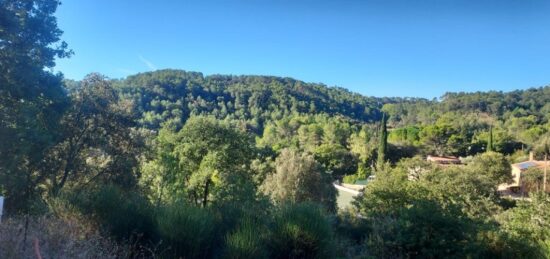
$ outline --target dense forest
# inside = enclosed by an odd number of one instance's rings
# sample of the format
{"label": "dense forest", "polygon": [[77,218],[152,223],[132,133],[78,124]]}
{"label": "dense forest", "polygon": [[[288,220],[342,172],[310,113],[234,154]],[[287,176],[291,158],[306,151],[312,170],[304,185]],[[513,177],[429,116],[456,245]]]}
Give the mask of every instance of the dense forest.
{"label": "dense forest", "polygon": [[[545,191],[546,177],[541,170],[534,169],[525,181],[525,192],[521,200],[499,196],[497,186],[512,180],[510,163],[527,160],[529,151],[541,159],[550,153],[550,86],[505,92],[448,93],[438,99],[367,97],[341,88],[270,76],[208,75],[180,70],[157,70],[113,80],[94,72],[78,82],[51,72],[57,58],[70,58],[74,53],[62,39],[54,14],[60,2],[52,0],[19,1],[0,1],[0,195],[6,197],[0,228],[0,258],[30,258],[42,255],[49,258],[451,258],[548,258],[550,254],[550,197]],[[338,208],[335,183],[357,183],[371,179],[349,208]],[[462,166],[439,166],[426,161],[426,155],[461,156]]]}

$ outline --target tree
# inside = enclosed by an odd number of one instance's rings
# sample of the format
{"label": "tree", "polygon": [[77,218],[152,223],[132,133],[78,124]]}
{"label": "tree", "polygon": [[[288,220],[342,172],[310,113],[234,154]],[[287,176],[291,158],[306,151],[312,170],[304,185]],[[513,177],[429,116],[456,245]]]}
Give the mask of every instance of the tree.
{"label": "tree", "polygon": [[[475,231],[472,221],[467,218],[461,210],[460,206],[451,202],[445,203],[434,194],[430,188],[419,181],[408,181],[406,170],[397,169],[377,172],[377,178],[364,190],[364,195],[357,198],[354,204],[366,221],[371,231],[365,241],[369,255],[378,258],[397,258],[418,257],[437,258],[444,257],[467,256],[471,253],[467,248],[474,243]],[[457,197],[453,195],[452,200],[456,200]]]}
{"label": "tree", "polygon": [[531,201],[519,201],[516,207],[508,210],[497,218],[501,224],[501,228],[512,237],[526,241],[532,248],[526,251],[531,254],[525,254],[524,257],[535,258],[548,258],[550,255],[550,196],[542,191],[530,194]]}
{"label": "tree", "polygon": [[543,136],[536,146],[536,150],[540,153],[542,153],[544,157],[544,167],[543,172],[544,170],[543,185],[543,191],[546,192],[547,173],[548,161],[548,156],[550,153],[550,134],[545,134],[547,135]]}
{"label": "tree", "polygon": [[493,150],[493,130],[492,126],[490,126],[489,135],[489,137],[487,146],[486,151],[488,152],[492,152]]}
{"label": "tree", "polygon": [[8,210],[17,210],[25,206],[26,202],[36,194],[35,182],[43,160],[44,152],[58,141],[59,137],[57,133],[58,122],[68,102],[61,84],[62,74],[53,74],[47,70],[55,66],[55,59],[69,57],[72,53],[60,38],[63,32],[58,28],[54,14],[59,4],[57,0],[12,0],[14,1],[0,1],[0,184],[7,194],[6,206]]}
{"label": "tree", "polygon": [[336,211],[336,191],[332,183],[332,179],[330,175],[324,171],[322,165],[317,162],[312,155],[301,153],[295,150],[289,149],[283,149],[275,162],[276,166],[276,170],[274,174],[268,176],[261,188],[262,191],[269,196],[276,204],[310,202],[315,202],[321,204],[330,211]]}
{"label": "tree", "polygon": [[409,180],[419,180],[426,174],[434,170],[435,170],[434,164],[428,161],[422,157],[417,156],[412,158],[407,158],[401,159],[397,165],[396,169],[401,169],[406,173]]}
{"label": "tree", "polygon": [[500,211],[499,203],[499,197],[497,193],[497,186],[492,178],[488,175],[475,171],[473,171],[458,167],[451,167],[440,169],[436,168],[424,174],[420,181],[421,185],[430,190],[430,198],[436,200],[445,207],[450,206],[457,206],[462,213],[472,219],[483,221],[491,219],[493,215]]}
{"label": "tree", "polygon": [[128,187],[133,186],[136,182],[135,170],[138,165],[138,160],[143,144],[138,133],[132,130],[136,123],[130,112],[132,108],[119,101],[118,95],[111,85],[110,81],[100,74],[90,74],[81,82],[81,86],[71,94],[71,105],[62,118],[61,125],[62,140],[48,151],[46,158],[49,173],[42,175],[53,194],[57,194],[68,182],[77,186],[97,182],[106,181]]}
{"label": "tree", "polygon": [[339,145],[331,145],[325,144],[320,146],[315,149],[314,154],[315,159],[319,162],[328,170],[332,173],[332,178],[339,179],[345,175],[355,173],[357,170],[357,162],[354,156],[347,150],[343,147]]}
{"label": "tree", "polygon": [[423,144],[428,147],[431,152],[434,152],[439,155],[444,155],[448,150],[447,146],[446,148],[447,141],[453,133],[452,127],[449,125],[444,125],[434,124],[423,128],[420,133],[420,139]]}
{"label": "tree", "polygon": [[386,161],[387,149],[387,140],[388,136],[387,129],[386,123],[387,125],[387,119],[385,114],[383,114],[380,126],[379,135],[379,143],[378,150],[377,155],[378,153],[377,162],[377,168],[378,166],[379,170]]}
{"label": "tree", "polygon": [[511,169],[510,164],[504,155],[496,152],[487,152],[485,153],[479,154],[473,158],[471,162],[467,166],[467,170],[480,174],[483,174],[489,177],[493,182],[496,185],[510,182],[512,179]]}
{"label": "tree", "polygon": [[229,124],[218,121],[211,117],[191,117],[180,131],[176,132],[167,125],[161,131],[157,139],[156,153],[154,158],[143,166],[143,175],[141,183],[148,188],[154,200],[170,202],[184,200],[198,206],[206,207],[212,203],[235,202],[249,201],[253,198],[254,188],[250,166],[255,154],[253,140],[249,134],[237,130]]}
{"label": "tree", "polygon": [[528,193],[539,192],[543,190],[544,184],[543,185],[544,177],[544,172],[540,168],[532,167],[524,171],[522,174],[521,182],[522,186],[522,190],[526,191]]}
{"label": "tree", "polygon": [[360,131],[352,134],[349,139],[349,146],[350,152],[358,158],[357,175],[359,178],[366,179],[370,173],[374,160],[374,155],[376,151],[376,139],[371,136],[375,129],[370,129],[367,125],[363,125]]}

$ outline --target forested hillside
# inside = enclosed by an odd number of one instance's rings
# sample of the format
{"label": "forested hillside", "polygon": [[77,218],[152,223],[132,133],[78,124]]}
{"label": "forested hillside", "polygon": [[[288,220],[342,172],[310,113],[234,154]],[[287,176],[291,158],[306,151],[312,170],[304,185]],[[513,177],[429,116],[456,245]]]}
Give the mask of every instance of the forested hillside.
{"label": "forested hillside", "polygon": [[[289,139],[306,132],[304,124],[311,126],[311,122],[304,122],[303,118],[323,116],[338,117],[339,122],[321,123],[320,127],[333,127],[341,122],[347,123],[345,136],[337,136],[345,149],[352,145],[348,140],[352,133],[358,133],[359,129],[379,122],[383,113],[388,115],[388,124],[391,130],[389,138],[390,142],[413,155],[417,153],[468,156],[483,151],[491,126],[494,130],[496,149],[509,155],[520,148],[528,149],[547,131],[550,111],[550,87],[545,87],[507,92],[447,93],[438,100],[428,100],[420,98],[380,98],[363,96],[341,88],[328,87],[324,85],[307,83],[288,78],[261,76],[228,76],[216,75],[204,77],[201,73],[178,70],[163,70],[130,76],[125,79],[112,81],[121,98],[132,106],[134,114],[139,117],[139,124],[144,128],[157,130],[167,122],[179,129],[190,116],[212,116],[218,119],[237,121],[250,132],[265,138],[276,138],[278,142],[294,142]],[[318,139],[322,138],[323,132],[319,132]],[[69,82],[74,85],[79,83]]]}
{"label": "forested hillside", "polygon": [[[69,58],[73,53],[63,41],[54,14],[60,2],[54,0],[0,1],[0,196],[5,197],[0,227],[0,258],[468,258],[550,258],[550,201],[547,172],[539,167],[528,168],[514,199],[504,195],[497,186],[514,181],[510,163],[526,160],[530,151],[538,159],[547,159],[550,154],[550,87],[504,92],[448,93],[438,100],[366,97],[344,89],[279,77],[210,75],[180,70],[162,70],[138,74],[117,81],[93,72],[80,81],[66,80],[61,73],[53,74],[56,59]],[[342,183],[367,183],[348,207],[339,207],[337,187]],[[426,155],[461,156],[460,165],[440,165],[426,161]]]}
{"label": "forested hillside", "polygon": [[233,76],[215,75],[204,77],[201,73],[178,70],[162,70],[134,75],[116,83],[116,87],[120,92],[123,98],[131,100],[136,104],[136,109],[143,117],[141,121],[144,127],[156,129],[164,121],[173,120],[181,124],[187,117],[199,115],[212,115],[219,119],[228,119],[245,120],[253,127],[261,129],[265,121],[281,119],[292,114],[316,114],[341,115],[353,120],[364,122],[371,122],[379,120],[381,116],[380,108],[384,102],[396,102],[397,98],[390,99],[370,98],[353,93],[343,88],[330,88],[324,85],[307,83],[289,78],[284,78],[265,76]]}
{"label": "forested hillside", "polygon": [[366,123],[380,120],[382,111],[390,115],[389,124],[394,126],[431,124],[448,113],[467,114],[485,114],[497,120],[504,120],[531,115],[536,116],[536,123],[540,124],[548,121],[550,109],[550,86],[509,92],[446,93],[438,100],[429,100],[421,98],[375,97],[363,96],[338,87],[328,87],[322,84],[307,83],[290,78],[263,76],[235,76],[215,75],[203,77],[202,73],[179,70],[161,70],[134,75],[115,82],[115,86],[124,98],[132,100],[135,104],[138,112],[143,114],[142,122],[145,127],[158,128],[160,123],[170,119],[180,121],[193,115],[212,115],[219,119],[233,119],[246,120],[255,125],[260,125],[267,120],[275,120],[293,114],[317,114],[340,115],[356,121]]}

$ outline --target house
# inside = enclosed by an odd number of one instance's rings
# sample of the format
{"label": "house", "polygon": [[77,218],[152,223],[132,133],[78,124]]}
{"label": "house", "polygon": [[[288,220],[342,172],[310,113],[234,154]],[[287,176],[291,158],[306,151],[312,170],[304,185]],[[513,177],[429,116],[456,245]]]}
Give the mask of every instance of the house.
{"label": "house", "polygon": [[427,161],[435,163],[441,165],[454,165],[461,164],[461,160],[459,158],[452,156],[436,156],[428,155],[427,157]]}
{"label": "house", "polygon": [[[517,192],[521,189],[521,185],[522,175],[527,169],[532,168],[538,168],[543,169],[545,165],[544,161],[535,160],[532,151],[529,155],[529,160],[524,162],[516,163],[511,165],[512,171],[512,176],[513,180],[512,183],[505,183],[498,186],[498,191],[506,191],[511,190],[509,191]],[[549,162],[547,166],[550,165]]]}

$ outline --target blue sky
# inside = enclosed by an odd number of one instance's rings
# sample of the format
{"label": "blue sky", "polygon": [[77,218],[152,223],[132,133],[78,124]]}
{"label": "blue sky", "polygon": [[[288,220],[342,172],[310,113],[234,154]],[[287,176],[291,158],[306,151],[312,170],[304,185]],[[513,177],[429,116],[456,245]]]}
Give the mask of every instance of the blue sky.
{"label": "blue sky", "polygon": [[550,84],[550,1],[535,0],[465,1],[452,0],[384,1],[296,1],[274,0],[218,1],[72,0],[65,0],[56,13],[60,28],[65,31],[63,38],[76,53],[72,58],[58,61],[56,69],[63,72],[67,78],[78,79],[91,72],[100,72],[112,78],[121,78],[134,73],[166,68],[175,68],[212,74],[252,74],[286,76],[309,82],[320,82],[332,86],[340,86],[365,95],[380,96],[409,96],[433,98],[449,91],[510,90],[541,86]]}

